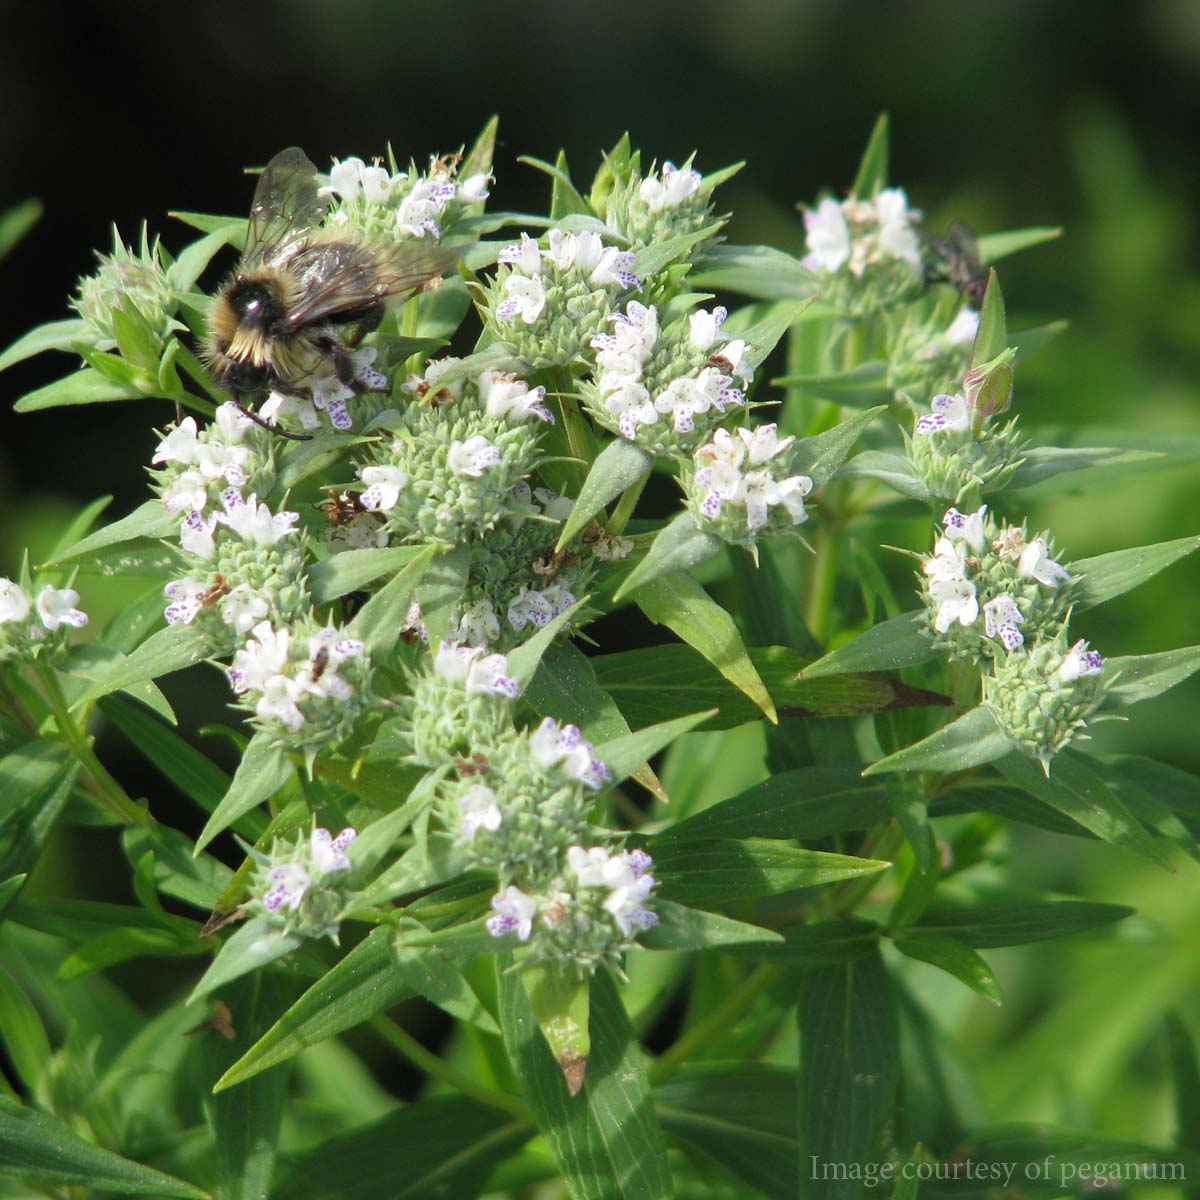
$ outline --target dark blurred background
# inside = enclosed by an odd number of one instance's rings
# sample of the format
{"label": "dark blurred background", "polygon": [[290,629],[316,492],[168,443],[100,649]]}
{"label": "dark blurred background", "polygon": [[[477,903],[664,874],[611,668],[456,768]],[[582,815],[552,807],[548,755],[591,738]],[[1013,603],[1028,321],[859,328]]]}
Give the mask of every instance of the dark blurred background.
{"label": "dark blurred background", "polygon": [[[1170,445],[1177,456],[1152,474],[1094,479],[1087,494],[1030,496],[1032,522],[1051,525],[1072,558],[1196,531],[1200,282],[1195,273],[1200,7],[1191,0],[1150,0],[1134,5],[1038,0],[987,5],[941,0],[849,5],[830,0],[695,0],[402,4],[373,0],[127,5],[78,2],[68,6],[2,4],[8,35],[0,43],[0,209],[32,195],[46,204],[43,219],[0,267],[0,347],[34,325],[67,315],[67,299],[115,224],[130,242],[144,219],[176,250],[192,235],[165,215],[172,208],[243,214],[253,187],[241,170],[296,142],[322,165],[335,156],[382,154],[390,140],[400,158],[451,150],[470,140],[493,111],[501,116],[494,205],[535,211],[545,203],[546,180],[514,159],[566,150],[578,178],[590,179],[600,152],[627,129],[649,156],[680,159],[696,148],[703,170],[746,158],[748,167],[720,192],[733,239],[800,247],[796,201],[847,186],[874,118],[884,108],[893,116],[893,176],[938,229],[957,216],[979,231],[1063,223],[1066,237],[1001,264],[1014,325],[1066,316],[1072,328],[1020,370],[1016,405],[1037,438]],[[0,573],[12,573],[24,544],[42,550],[80,503],[111,492],[110,518],[140,503],[154,426],[171,419],[166,404],[98,406],[14,416],[11,401],[66,371],[69,358],[49,353],[0,374]],[[1188,564],[1091,617],[1083,630],[1108,653],[1146,652],[1195,641],[1200,567]],[[1104,737],[1200,769],[1200,748],[1193,736],[1196,687]]]}

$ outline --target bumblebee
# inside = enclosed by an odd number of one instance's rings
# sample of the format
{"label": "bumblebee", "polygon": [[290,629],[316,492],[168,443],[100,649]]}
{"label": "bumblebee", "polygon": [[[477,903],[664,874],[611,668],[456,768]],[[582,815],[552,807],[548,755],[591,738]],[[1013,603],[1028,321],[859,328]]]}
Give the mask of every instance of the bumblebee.
{"label": "bumblebee", "polygon": [[924,241],[930,252],[926,267],[927,282],[948,282],[957,288],[977,310],[981,307],[988,280],[988,268],[982,264],[978,244],[974,235],[965,223],[957,220],[952,222],[945,236],[940,238],[925,234]]}
{"label": "bumblebee", "polygon": [[316,169],[301,149],[293,147],[279,152],[265,167],[256,188],[240,263],[212,300],[203,350],[205,361],[216,383],[240,398],[269,390],[310,398],[313,385],[334,378],[352,390],[367,391],[387,384],[377,372],[359,372],[351,352],[382,320],[386,301],[433,288],[459,257],[443,247],[412,242],[382,243],[345,230],[321,229],[329,200],[318,190]]}

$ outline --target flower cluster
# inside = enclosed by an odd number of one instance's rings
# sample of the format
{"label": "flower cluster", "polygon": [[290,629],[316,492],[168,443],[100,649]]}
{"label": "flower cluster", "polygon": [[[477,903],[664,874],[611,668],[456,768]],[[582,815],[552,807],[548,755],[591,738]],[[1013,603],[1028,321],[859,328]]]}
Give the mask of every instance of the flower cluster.
{"label": "flower cluster", "polygon": [[584,401],[599,423],[625,439],[637,442],[653,454],[678,453],[693,446],[730,409],[744,404],[743,386],[753,377],[746,342],[720,333],[727,314],[723,307],[692,313],[687,321],[660,332],[657,307],[630,301],[624,311],[611,314],[612,333],[593,336],[590,343],[597,356],[592,382],[583,387]]}
{"label": "flower cluster", "polygon": [[632,169],[621,179],[615,181],[604,202],[603,216],[610,228],[634,245],[649,246],[671,238],[699,231],[711,220],[710,192],[690,159],[680,167],[667,160],[660,168],[653,166],[644,178],[637,169]]}
{"label": "flower cluster", "polygon": [[810,493],[814,482],[806,475],[788,475],[788,462],[784,456],[794,441],[793,437],[778,438],[776,425],[770,424],[753,428],[739,427],[733,432],[719,428],[710,442],[696,450],[690,472],[685,472],[684,483],[688,506],[701,528],[713,532],[730,543],[751,546],[763,534],[792,531],[809,517],[803,499]]}
{"label": "flower cluster", "polygon": [[972,659],[995,657],[1002,648],[1008,652],[1044,635],[1053,635],[1065,618],[1075,593],[1069,571],[1054,560],[1053,544],[1048,534],[1029,539],[1023,526],[997,525],[984,506],[967,515],[952,507],[942,517],[944,532],[937,538],[933,553],[922,561],[923,586],[929,617],[929,631],[939,649],[953,658]]}
{"label": "flower cluster", "polygon": [[576,233],[556,229],[549,231],[545,248],[523,233],[520,242],[503,247],[498,256],[499,269],[487,293],[491,329],[506,349],[535,368],[570,364],[580,359],[591,338],[602,331],[615,296],[641,289],[641,281],[634,272],[634,254],[604,243],[600,234],[591,231]]}
{"label": "flower cluster", "polygon": [[538,426],[552,419],[541,388],[532,389],[513,376],[488,373],[467,385],[463,379],[439,387],[439,380],[456,360],[444,360],[429,367],[424,377],[405,385],[424,402],[411,404],[402,412],[389,412],[375,419],[373,426],[392,430],[391,439],[372,448],[369,460],[358,469],[363,488],[358,501],[364,510],[383,515],[385,527],[396,540],[411,542],[441,541],[453,544],[481,539],[512,509],[512,490],[532,472],[538,462],[538,438],[526,424],[530,417]]}
{"label": "flower cluster", "polygon": [[870,200],[851,196],[841,202],[828,197],[804,213],[807,251],[803,264],[815,272],[834,277],[826,297],[849,305],[862,312],[901,303],[921,289],[922,258],[918,224],[922,213],[909,207],[904,189],[892,188],[879,190]]}
{"label": "flower cluster", "polygon": [[457,158],[433,158],[426,173],[419,173],[411,163],[408,171],[392,171],[376,162],[371,166],[355,156],[335,162],[320,193],[333,197],[336,202],[326,222],[335,228],[349,226],[366,234],[404,240],[421,239],[440,240],[455,218],[469,207],[485,200],[489,193],[490,175],[478,173],[461,180],[457,178],[458,162]]}
{"label": "flower cluster", "polygon": [[43,585],[33,597],[17,582],[0,576],[0,664],[10,658],[29,659],[44,645],[60,645],[68,628],[83,628],[88,622],[88,615],[78,608],[79,594],[72,588],[59,589],[49,584]]}
{"label": "flower cluster", "polygon": [[315,826],[306,838],[302,833],[294,842],[276,841],[268,855],[256,855],[256,875],[251,887],[250,911],[289,934],[309,938],[328,937],[337,944],[340,919],[350,900],[346,882],[352,865],[346,851],[356,838],[356,831],[348,826],[335,836],[327,829]]}
{"label": "flower cluster", "polygon": [[968,305],[963,305],[948,326],[943,322],[910,321],[903,324],[889,346],[886,377],[888,387],[898,400],[915,406],[928,403],[930,397],[962,378],[968,367],[972,346],[978,330],[980,314]]}

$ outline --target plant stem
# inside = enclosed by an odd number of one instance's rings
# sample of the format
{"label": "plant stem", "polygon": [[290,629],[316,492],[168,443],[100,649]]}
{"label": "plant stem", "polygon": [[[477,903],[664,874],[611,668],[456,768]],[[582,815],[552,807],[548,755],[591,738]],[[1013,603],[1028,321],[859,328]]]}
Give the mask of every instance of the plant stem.
{"label": "plant stem", "polygon": [[812,574],[805,620],[814,638],[823,645],[828,637],[832,616],[838,570],[841,556],[841,538],[839,532],[827,521],[817,528],[814,540],[815,568]]}
{"label": "plant stem", "polygon": [[607,533],[612,536],[616,536],[622,533],[635,509],[649,476],[649,471],[622,493],[606,527]]}
{"label": "plant stem", "polygon": [[[175,360],[191,380],[200,386],[215,404],[223,403],[228,398],[215,387],[203,365],[193,352],[186,346],[180,343]],[[208,416],[212,416],[212,407],[205,404],[196,397],[184,392],[178,397],[180,402],[194,408]]]}
{"label": "plant stem", "polygon": [[437,1078],[460,1092],[489,1106],[505,1112],[523,1122],[529,1122],[530,1116],[527,1107],[519,1097],[493,1090],[443,1061],[440,1057],[427,1049],[401,1026],[389,1017],[382,1015],[372,1018],[372,1026],[390,1045],[416,1066],[428,1074]]}
{"label": "plant stem", "polygon": [[764,963],[755,968],[720,1004],[684,1033],[653,1063],[648,1072],[649,1081],[656,1086],[664,1082],[692,1055],[703,1048],[716,1036],[730,1028],[743,1013],[747,1011],[778,974],[778,967]]}
{"label": "plant stem", "polygon": [[100,803],[121,821],[128,824],[153,824],[153,818],[147,809],[135,803],[101,763],[95,754],[90,741],[72,715],[54,669],[47,664],[39,662],[36,669],[61,738],[79,761],[98,789],[95,794]]}

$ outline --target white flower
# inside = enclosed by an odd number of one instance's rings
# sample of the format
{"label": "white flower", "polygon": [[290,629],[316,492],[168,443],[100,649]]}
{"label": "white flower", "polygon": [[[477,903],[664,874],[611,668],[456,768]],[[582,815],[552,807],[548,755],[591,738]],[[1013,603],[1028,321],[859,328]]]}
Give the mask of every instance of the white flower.
{"label": "white flower", "polygon": [[960,310],[942,336],[948,344],[954,346],[967,345],[973,343],[977,333],[981,314],[968,305],[964,305]]}
{"label": "white flower", "polygon": [[560,494],[549,488],[539,487],[531,493],[541,506],[543,513],[555,521],[562,522],[569,516],[574,506],[574,502],[570,497]]}
{"label": "white flower", "polygon": [[385,204],[390,197],[395,181],[388,171],[382,167],[378,166],[364,167],[360,171],[360,182],[364,198],[368,203],[377,204]]}
{"label": "white flower", "polygon": [[1018,572],[1022,577],[1034,579],[1042,585],[1056,587],[1059,583],[1069,581],[1072,577],[1060,564],[1049,558],[1046,542],[1041,538],[1037,538],[1027,544],[1021,554],[1018,566]]}
{"label": "white flower", "polygon": [[495,311],[496,320],[505,321],[518,314],[526,325],[532,325],[538,320],[545,306],[546,298],[544,286],[539,278],[532,278],[514,273],[505,280],[504,287],[507,298],[498,305]]}
{"label": "white flower", "polygon": [[959,432],[966,431],[970,424],[970,411],[966,399],[960,395],[941,394],[932,398],[931,405],[932,413],[918,418],[914,431],[919,435],[926,435],[947,430]]}
{"label": "white flower", "polygon": [[724,373],[745,382],[752,381],[754,372],[748,357],[749,348],[746,342],[740,338],[723,342],[712,356],[712,362],[720,366]]}
{"label": "white flower", "polygon": [[922,572],[934,582],[941,582],[963,580],[966,574],[966,556],[962,548],[947,535],[937,539],[932,556],[925,559],[922,564]]}
{"label": "white flower", "polygon": [[496,792],[485,785],[480,784],[472,787],[460,797],[458,801],[463,835],[468,841],[473,840],[480,828],[490,832],[496,831],[502,823],[502,814],[497,802]]}
{"label": "white flower", "polygon": [[169,624],[183,623],[189,625],[201,608],[201,598],[209,589],[206,583],[190,578],[185,578],[170,582],[164,586],[164,593],[172,601],[165,609],[164,616]]}
{"label": "white flower", "polygon": [[214,416],[214,425],[210,429],[210,434],[215,431],[224,442],[229,445],[240,444],[246,433],[256,424],[234,402],[225,402],[217,407]]}
{"label": "white flower", "polygon": [[226,445],[218,441],[209,441],[196,445],[195,461],[202,476],[207,479],[212,480],[223,478],[232,485],[239,487],[246,483],[244,467],[250,456],[250,449],[244,446]]}
{"label": "white flower", "polygon": [[342,549],[372,549],[386,547],[389,541],[389,534],[387,529],[368,513],[360,513],[329,531],[329,541],[337,551],[336,543],[342,543]]}
{"label": "white flower", "polygon": [[639,197],[651,211],[657,213],[666,208],[676,207],[699,189],[703,177],[696,171],[687,167],[679,169],[669,161],[663,164],[660,180],[650,176],[643,180],[639,188]]}
{"label": "white flower", "polygon": [[329,172],[330,185],[317,189],[320,195],[336,194],[340,199],[347,200],[355,198],[361,191],[361,178],[365,164],[361,158],[352,157],[336,162]]}
{"label": "white flower", "polygon": [[200,472],[195,470],[181,472],[163,491],[160,498],[167,511],[172,514],[182,512],[203,511],[208,501],[208,482]]}
{"label": "white flower", "polygon": [[484,647],[461,645],[445,640],[440,646],[434,660],[435,670],[450,682],[461,683],[467,695],[488,694],[514,699],[519,695],[520,687],[516,680],[507,675],[508,664],[503,654],[484,655]]}
{"label": "white flower", "polygon": [[235,692],[240,694],[248,690],[263,690],[268,680],[281,674],[288,667],[290,632],[286,627],[276,632],[269,621],[262,621],[252,630],[253,636],[235,653],[233,665],[225,671]]}
{"label": "white flower", "polygon": [[295,732],[303,726],[305,718],[297,704],[305,695],[299,682],[285,675],[277,674],[265,679],[255,710],[258,717],[263,720],[276,719],[289,731]]}
{"label": "white flower", "polygon": [[1065,682],[1073,682],[1082,676],[1095,675],[1102,670],[1104,660],[1098,652],[1088,650],[1088,644],[1086,640],[1081,639],[1072,646],[1057,671],[1059,678]]}
{"label": "white flower", "polygon": [[253,493],[245,500],[236,489],[228,489],[221,494],[225,511],[216,518],[245,541],[263,547],[273,546],[286,536],[297,532],[293,527],[299,519],[299,514],[285,510],[273,515],[266,504],[257,504],[257,496]]}
{"label": "white flower", "polygon": [[964,626],[972,625],[977,619],[979,610],[974,584],[962,578],[935,578],[930,584],[930,595],[937,607],[934,623],[936,631],[944,634],[955,621]]}
{"label": "white flower", "polygon": [[325,412],[334,428],[343,431],[348,430],[353,423],[346,403],[355,396],[354,390],[334,374],[313,380],[307,384],[315,408]]}
{"label": "white flower", "polygon": [[461,358],[454,356],[445,356],[427,363],[423,376],[412,372],[400,389],[408,394],[424,397],[431,392],[440,399],[457,400],[461,398],[465,382],[461,376],[443,385],[439,383],[443,376],[462,362]]}
{"label": "white flower", "polygon": [[480,599],[469,605],[459,618],[456,639],[469,646],[486,646],[500,637],[499,620],[491,604],[485,599]]}
{"label": "white flower", "polygon": [[556,768],[568,776],[596,790],[612,779],[610,768],[595,757],[593,745],[583,738],[578,728],[570,724],[560,727],[557,721],[547,717],[530,736],[530,752],[535,762],[546,769]]}
{"label": "white flower", "polygon": [[555,584],[543,589],[541,596],[549,607],[553,619],[574,606],[576,599],[572,593],[562,584]]}
{"label": "white flower", "polygon": [[922,266],[919,237],[913,223],[921,217],[920,211],[908,209],[906,194],[903,189],[883,189],[875,196],[875,208],[879,224],[878,235],[879,249],[891,257],[905,261],[916,270]]}
{"label": "white flower", "polygon": [[521,942],[527,941],[531,935],[533,920],[537,912],[537,902],[512,884],[502,891],[492,897],[491,904],[495,914],[487,920],[486,926],[492,937],[502,937],[514,931]]}
{"label": "white flower", "polygon": [[603,376],[598,382],[598,389],[602,397],[605,409],[617,417],[620,434],[628,440],[635,439],[638,426],[655,424],[659,416],[656,406],[645,386],[636,377],[609,373]]}
{"label": "white flower", "polygon": [[361,468],[359,472],[360,479],[369,486],[360,494],[360,502],[363,508],[372,511],[388,511],[394,507],[398,500],[401,491],[408,485],[408,475],[398,467],[384,465]]}
{"label": "white flower", "polygon": [[655,306],[646,306],[631,300],[626,306],[625,312],[610,313],[609,320],[613,326],[613,333],[594,335],[590,342],[591,347],[597,350],[597,365],[606,371],[640,378],[642,364],[648,356],[656,343],[658,335],[658,314]]}
{"label": "white flower", "polygon": [[352,864],[344,851],[357,837],[356,831],[351,827],[345,827],[335,838],[326,828],[317,828],[313,830],[310,840],[310,851],[315,872],[320,876],[336,871],[349,870]]}
{"label": "white flower", "polygon": [[488,371],[478,376],[477,385],[484,402],[487,415],[495,420],[513,417],[519,419],[535,417],[553,425],[555,418],[545,404],[545,386],[539,386],[531,390],[527,382],[509,373]]}
{"label": "white flower", "polygon": [[57,589],[50,585],[45,585],[38,594],[36,602],[37,613],[44,627],[51,632],[56,631],[63,623],[78,628],[84,627],[88,622],[88,615],[76,607],[79,600],[79,593],[73,589]]}
{"label": "white flower", "polygon": [[525,585],[510,602],[507,611],[508,624],[518,633],[528,625],[541,628],[550,623],[555,615],[548,600],[540,593],[533,591]]}
{"label": "white flower", "polygon": [[528,277],[534,277],[540,275],[542,267],[541,253],[536,242],[526,234],[522,233],[520,242],[503,247],[498,253],[497,262],[511,267],[512,271]]}
{"label": "white flower", "polygon": [[7,578],[0,578],[0,624],[16,621],[23,621],[28,615],[32,605],[20,585]]}
{"label": "white flower", "polygon": [[214,533],[217,523],[217,514],[210,514],[207,518],[199,511],[193,511],[181,522],[180,537],[181,549],[204,560],[211,559],[215,551]]}
{"label": "white flower", "polygon": [[749,429],[741,426],[736,430],[747,451],[749,465],[760,466],[770,461],[786,451],[795,440],[793,436],[788,436],[782,439],[778,438],[776,424],[768,424]]}
{"label": "white flower", "polygon": [[[269,614],[270,608],[267,598],[254,590],[247,584],[240,584],[221,599],[219,607],[222,619],[225,623],[232,626],[239,635],[244,635]],[[171,620],[168,609],[168,620]]]}
{"label": "white flower", "polygon": [[[579,237],[572,233],[559,229],[551,229],[548,235],[548,248],[541,252],[544,258],[554,266],[557,271],[564,272],[574,266],[580,253],[582,238],[592,238],[600,244],[599,236],[595,234],[584,234]],[[598,251],[593,257],[599,259]]]}
{"label": "white flower", "polygon": [[480,478],[484,471],[499,464],[501,457],[499,449],[481,435],[475,435],[464,442],[452,441],[448,454],[447,462],[452,472],[458,475],[474,478]]}
{"label": "white flower", "polygon": [[603,906],[613,917],[624,935],[629,937],[634,931],[652,928],[657,922],[657,916],[643,906],[657,882],[649,872],[653,860],[644,851],[636,850],[610,855],[602,848],[594,847],[587,850],[578,845],[568,848],[568,865],[576,874],[579,886],[583,888],[603,887],[609,890]]}
{"label": "white flower", "polygon": [[263,897],[263,902],[268,912],[274,913],[284,906],[294,912],[298,909],[312,881],[306,867],[301,862],[291,862],[273,868],[267,875],[267,881],[271,885]]}
{"label": "white flower", "polygon": [[725,306],[717,306],[712,311],[699,310],[689,315],[689,339],[693,345],[699,349],[706,349],[719,340],[721,327],[728,314]]}
{"label": "white flower", "polygon": [[832,198],[826,198],[820,202],[815,210],[809,210],[804,213],[807,245],[809,252],[803,262],[808,269],[832,272],[840,269],[849,259],[851,246],[849,229],[840,204]]}
{"label": "white flower", "polygon": [[987,508],[984,504],[972,514],[964,514],[954,507],[947,510],[942,518],[946,536],[953,541],[964,541],[972,550],[979,552],[984,549],[985,541],[983,522]]}
{"label": "white flower", "polygon": [[489,196],[489,187],[493,177],[485,173],[478,173],[456,183],[456,199],[463,203],[471,204],[481,202]]}
{"label": "white flower", "polygon": [[447,203],[455,197],[455,188],[453,184],[427,179],[419,179],[398,205],[396,220],[398,228],[404,233],[414,237],[423,238],[427,232],[436,238],[441,234],[438,218]]}
{"label": "white flower", "polygon": [[333,626],[327,626],[310,637],[308,645],[309,660],[298,679],[299,684],[306,694],[345,701],[351,699],[353,692],[352,687],[338,673],[338,667],[347,659],[359,656],[364,650],[364,643],[360,639],[344,637],[342,631]]}
{"label": "white flower", "polygon": [[289,416],[296,416],[304,429],[316,429],[321,423],[317,408],[309,398],[293,396],[272,391],[265,402],[260,406],[258,413],[265,420],[270,421],[278,417]]}
{"label": "white flower", "polygon": [[985,633],[990,637],[999,637],[1008,650],[1013,650],[1023,644],[1024,638],[1019,628],[1025,619],[1013,598],[1006,594],[1001,594],[984,604]]}
{"label": "white flower", "polygon": [[152,458],[152,463],[177,462],[187,465],[195,461],[198,444],[198,433],[196,419],[189,416],[173,429],[158,445]]}

